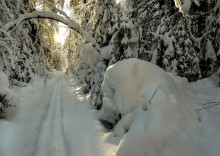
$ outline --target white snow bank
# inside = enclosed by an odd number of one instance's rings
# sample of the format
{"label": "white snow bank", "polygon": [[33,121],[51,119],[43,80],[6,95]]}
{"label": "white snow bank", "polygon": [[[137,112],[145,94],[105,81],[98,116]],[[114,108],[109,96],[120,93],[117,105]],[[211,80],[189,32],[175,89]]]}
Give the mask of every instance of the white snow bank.
{"label": "white snow bank", "polygon": [[115,125],[114,132],[114,136],[118,137],[121,141],[116,152],[116,156],[143,156],[147,155],[152,156],[184,156],[188,155],[193,156],[206,156],[208,155],[217,156],[220,151],[216,145],[219,145],[220,141],[220,126],[216,126],[216,122],[212,122],[220,119],[220,115],[214,117],[218,118],[216,120],[207,113],[207,110],[197,111],[201,106],[195,103],[195,97],[211,98],[208,96],[204,96],[206,93],[199,95],[190,90],[190,86],[184,78],[176,77],[166,73],[160,68],[153,64],[137,59],[129,59],[117,63],[109,67],[106,72],[102,88],[104,94],[103,101],[103,106],[99,114],[100,119]]}
{"label": "white snow bank", "polygon": [[[120,116],[123,116],[128,113],[134,110],[139,103],[147,102],[147,100],[150,100],[151,96],[158,86],[162,89],[171,91],[170,82],[170,76],[159,67],[151,63],[144,61],[132,58],[133,59],[128,59],[117,63],[113,65],[108,68],[105,74],[104,79],[102,86],[102,90],[104,95],[103,102],[103,107],[100,113],[100,118],[104,120],[109,120],[109,122],[114,124],[117,122],[114,115],[111,113],[109,114],[110,108],[114,112]],[[147,97],[147,99],[144,98]]]}
{"label": "white snow bank", "polygon": [[4,86],[7,87],[9,86],[9,83],[8,78],[6,74],[4,72],[0,71],[0,87]]}

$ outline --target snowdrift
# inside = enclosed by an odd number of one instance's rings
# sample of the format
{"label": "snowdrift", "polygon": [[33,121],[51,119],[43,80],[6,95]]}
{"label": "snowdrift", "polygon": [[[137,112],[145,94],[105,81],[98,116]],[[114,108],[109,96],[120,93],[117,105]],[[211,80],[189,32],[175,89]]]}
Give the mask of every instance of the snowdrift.
{"label": "snowdrift", "polygon": [[[102,90],[104,95],[103,100],[103,107],[100,113],[100,118],[114,124],[115,124],[119,118],[115,119],[115,114],[122,117],[128,113],[132,111],[140,104],[144,105],[148,103],[154,92],[159,87],[160,92],[166,93],[170,93],[168,96],[175,98],[172,92],[177,92],[184,87],[180,85],[178,89],[171,80],[173,75],[170,75],[165,72],[159,67],[151,63],[133,58],[121,61],[113,65],[108,68],[105,74],[104,79],[102,86]],[[187,80],[183,78],[182,82],[183,84],[187,82]],[[112,111],[115,113],[108,113]]]}
{"label": "snowdrift", "polygon": [[[117,150],[116,155],[121,156],[178,156],[183,156],[187,155],[192,156],[209,156],[207,147],[206,140],[211,140],[208,136],[204,137],[203,129],[200,129],[204,123],[201,122],[203,115],[207,116],[206,112],[202,115],[200,111],[196,111],[200,106],[190,103],[187,98],[191,94],[186,90],[189,86],[185,78],[175,77],[165,72],[160,68],[154,64],[133,58],[119,62],[109,67],[106,72],[102,86],[102,90],[104,94],[103,101],[103,105],[99,115],[100,121],[110,124],[115,125],[113,134],[117,137],[121,138],[121,140]],[[217,134],[217,131],[212,131]]]}

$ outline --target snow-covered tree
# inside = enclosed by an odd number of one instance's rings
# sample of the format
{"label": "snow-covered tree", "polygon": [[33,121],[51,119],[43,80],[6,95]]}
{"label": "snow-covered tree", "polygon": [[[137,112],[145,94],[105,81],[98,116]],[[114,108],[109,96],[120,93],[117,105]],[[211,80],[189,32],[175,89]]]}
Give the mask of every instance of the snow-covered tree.
{"label": "snow-covered tree", "polygon": [[23,0],[15,1],[10,0],[8,1],[2,0],[0,3],[1,16],[0,25],[0,45],[1,55],[0,59],[1,65],[1,70],[5,71],[9,77],[9,78],[12,83],[12,79],[17,79],[15,80],[21,81],[28,82],[31,78],[34,73],[42,72],[38,74],[43,74],[45,70],[38,70],[44,68],[44,65],[39,58],[41,54],[40,52],[41,42],[38,32],[39,26],[36,20],[25,21],[17,27],[12,28],[8,30],[4,27],[5,24],[16,19],[19,15],[23,13],[27,13],[34,10],[34,8],[31,2]]}
{"label": "snow-covered tree", "polygon": [[93,105],[95,108],[100,109],[102,105],[102,101],[103,95],[101,88],[102,82],[104,79],[104,74],[106,70],[106,66],[104,62],[99,62],[97,65],[97,70],[95,75],[94,76],[94,83],[91,88],[90,95],[90,101]]}
{"label": "snow-covered tree", "polygon": [[[142,29],[142,34],[139,58],[152,62],[160,66],[166,70],[174,74],[187,77],[190,81],[205,77],[216,71],[218,65],[215,56],[218,50],[214,42],[217,40],[215,39],[218,30],[214,21],[217,21],[216,11],[214,12],[217,1],[213,0],[209,1],[179,0],[174,1],[172,0],[167,0],[163,1],[157,0],[139,1],[127,0],[126,5],[133,8],[132,12],[138,24]],[[212,38],[208,36],[212,34]],[[210,31],[216,31],[213,33]]]}
{"label": "snow-covered tree", "polygon": [[111,39],[110,43],[113,44],[113,48],[114,56],[113,58],[115,58],[116,62],[127,58],[138,57],[138,48],[137,50],[138,44],[138,33],[133,23],[132,19],[130,19],[128,14],[121,8],[118,7],[117,14],[118,14],[115,25],[113,26],[113,30],[114,34]]}
{"label": "snow-covered tree", "polygon": [[219,8],[220,10],[220,2],[218,1],[210,1],[210,10],[211,13],[208,16],[205,28],[203,29],[205,30],[204,37],[202,41],[203,45],[201,50],[203,51],[203,57],[204,59],[201,66],[207,70],[203,70],[203,72],[202,74],[206,77],[210,75],[218,69],[219,68],[220,52],[219,54],[220,44],[220,33],[219,31],[220,27],[220,23],[218,20],[220,13]]}
{"label": "snow-covered tree", "polygon": [[116,5],[114,0],[100,0],[100,4],[97,17],[97,22],[95,27],[96,29],[95,33],[95,37],[98,43],[103,47],[109,45],[109,43],[113,34],[113,30],[112,29],[115,22],[116,12]]}

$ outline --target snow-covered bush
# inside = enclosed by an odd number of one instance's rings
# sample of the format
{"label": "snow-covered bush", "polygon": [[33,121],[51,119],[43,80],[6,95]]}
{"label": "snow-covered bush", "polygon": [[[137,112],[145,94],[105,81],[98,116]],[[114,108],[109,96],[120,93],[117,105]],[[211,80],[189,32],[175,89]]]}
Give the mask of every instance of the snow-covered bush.
{"label": "snow-covered bush", "polygon": [[95,74],[97,70],[96,66],[100,60],[100,55],[93,46],[89,43],[88,43],[81,46],[79,52],[78,60],[74,67],[74,72],[78,79],[79,79],[80,83],[84,85],[83,90],[83,92],[87,94],[90,90],[94,82]]}
{"label": "snow-covered bush", "polygon": [[18,94],[12,90],[8,88],[9,85],[7,76],[2,72],[0,72],[0,118],[12,118],[17,113],[19,106],[20,100]]}
{"label": "snow-covered bush", "polygon": [[102,86],[103,96],[103,104],[102,108],[100,112],[100,119],[108,122],[112,124],[116,124],[119,119],[129,113],[133,111],[139,104],[144,102],[147,103],[145,96],[149,100],[153,93],[146,92],[148,88],[150,88],[155,91],[159,85],[161,89],[166,90],[170,89],[169,84],[169,75],[165,72],[159,67],[151,63],[141,60],[132,58],[134,59],[127,59],[119,62],[107,68]]}
{"label": "snow-covered bush", "polygon": [[101,90],[101,85],[104,78],[104,74],[106,69],[106,64],[105,66],[104,62],[99,62],[97,65],[97,69],[96,73],[94,77],[94,83],[91,88],[90,93],[90,102],[92,103],[95,108],[100,109],[102,105],[102,100],[103,94]]}
{"label": "snow-covered bush", "polygon": [[179,156],[192,155],[196,156],[205,155],[199,138],[201,133],[198,127],[199,119],[199,114],[195,112],[195,107],[192,103],[187,103],[183,97],[187,97],[187,91],[188,84],[186,79],[172,76],[172,75],[165,72],[159,67],[151,63],[136,59],[133,58],[121,61],[109,67],[106,71],[102,87],[103,93],[103,106],[100,112],[100,120],[110,128],[115,125],[113,134],[121,139],[116,154],[117,156],[136,155],[140,156],[143,155],[163,155],[170,156],[181,155]]}
{"label": "snow-covered bush", "polygon": [[17,113],[19,109],[19,107],[20,99],[18,94],[12,90],[6,87],[0,87],[0,118],[7,118],[9,119],[14,117]]}
{"label": "snow-covered bush", "polygon": [[200,0],[173,0],[175,1],[175,5],[179,10],[180,12],[184,13],[188,13],[191,7],[193,1],[197,6],[200,6]]}

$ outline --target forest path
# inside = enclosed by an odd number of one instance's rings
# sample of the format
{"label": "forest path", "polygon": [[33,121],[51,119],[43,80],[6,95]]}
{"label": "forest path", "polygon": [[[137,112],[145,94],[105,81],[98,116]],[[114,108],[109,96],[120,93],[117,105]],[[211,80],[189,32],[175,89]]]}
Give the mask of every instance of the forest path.
{"label": "forest path", "polygon": [[60,79],[55,85],[51,98],[49,105],[47,108],[45,115],[43,118],[42,122],[40,122],[39,129],[39,135],[38,139],[37,146],[34,150],[34,151],[33,155],[38,156],[46,155],[49,156],[67,156],[68,151],[67,153],[65,142],[64,134],[63,117],[62,96],[61,98],[62,86],[62,82]]}
{"label": "forest path", "polygon": [[20,110],[16,117],[12,120],[2,120],[0,124],[0,156],[111,156],[115,154],[116,148],[119,142],[119,140],[115,138],[105,130],[98,120],[98,111],[91,108],[91,105],[86,98],[80,91],[80,87],[75,80],[66,80],[63,74],[58,74],[49,79],[47,84],[44,88],[42,79],[35,80],[32,84],[24,88],[18,90],[21,97],[21,103]]}

